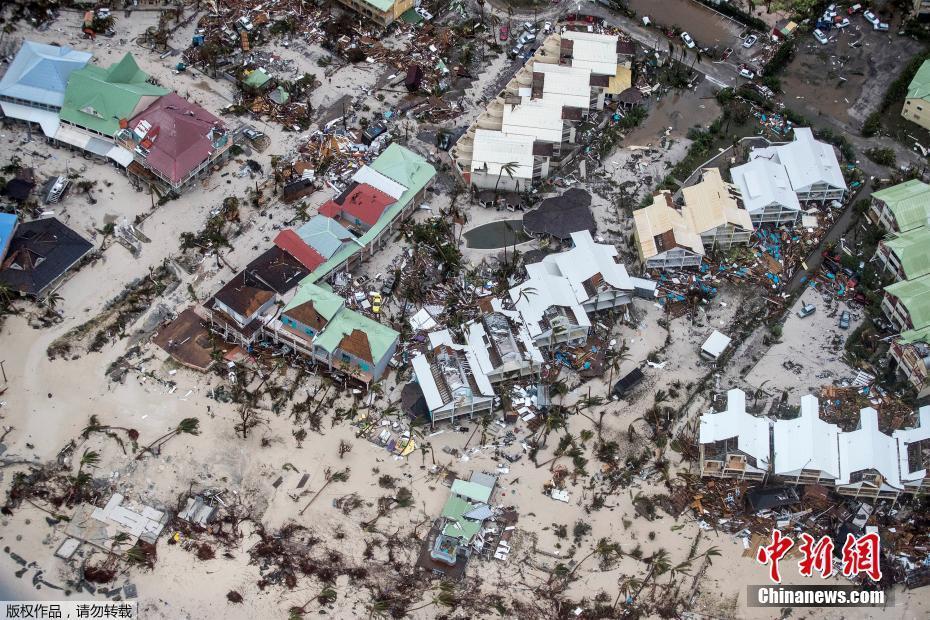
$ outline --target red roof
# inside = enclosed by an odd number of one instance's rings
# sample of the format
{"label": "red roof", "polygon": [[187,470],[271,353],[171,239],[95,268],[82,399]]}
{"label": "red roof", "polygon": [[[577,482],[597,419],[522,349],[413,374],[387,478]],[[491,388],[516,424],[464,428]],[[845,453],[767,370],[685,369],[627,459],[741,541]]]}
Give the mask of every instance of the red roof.
{"label": "red roof", "polygon": [[274,241],[275,245],[289,254],[303,265],[303,266],[312,271],[325,262],[325,258],[301,239],[293,229],[285,229],[278,234]]}
{"label": "red roof", "polygon": [[145,137],[151,142],[146,160],[149,166],[158,171],[177,184],[194,170],[214,152],[214,146],[209,134],[213,128],[225,129],[222,121],[198,105],[190,102],[172,92],[162,97],[130,121],[129,126],[134,130],[142,120],[146,121],[152,126]]}
{"label": "red roof", "polygon": [[348,220],[357,219],[369,226],[375,225],[387,207],[396,202],[392,197],[372,186],[361,182],[348,193],[340,204],[330,200],[320,208],[319,213],[332,218],[338,215],[340,211],[346,214]]}

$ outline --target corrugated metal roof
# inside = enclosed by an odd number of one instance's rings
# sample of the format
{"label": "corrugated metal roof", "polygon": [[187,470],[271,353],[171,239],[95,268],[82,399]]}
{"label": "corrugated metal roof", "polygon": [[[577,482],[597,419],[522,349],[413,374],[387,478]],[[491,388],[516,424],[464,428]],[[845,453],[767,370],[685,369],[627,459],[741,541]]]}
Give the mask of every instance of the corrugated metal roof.
{"label": "corrugated metal roof", "polygon": [[323,257],[329,259],[348,241],[355,241],[355,236],[349,231],[333,219],[322,215],[317,215],[296,230],[297,235],[309,246],[315,250]]}
{"label": "corrugated metal roof", "polygon": [[474,482],[458,479],[453,482],[451,489],[453,494],[457,495],[478,503],[486,503],[489,499],[492,492],[492,489],[484,485]]}
{"label": "corrugated metal roof", "polygon": [[590,69],[595,74],[614,76],[616,72],[617,62],[617,36],[579,31],[567,31],[562,34],[562,39],[573,40],[572,53],[572,66]]}
{"label": "corrugated metal roof", "polygon": [[825,183],[832,187],[846,189],[846,183],[833,146],[816,140],[810,128],[794,127],[794,141],[774,147],[780,163],[785,167],[794,192],[808,191],[814,184]]}
{"label": "corrugated metal roof", "polygon": [[66,46],[53,46],[25,40],[15,58],[0,81],[0,95],[53,106],[60,107],[64,100],[65,92],[71,73],[84,67],[92,57],[91,53],[78,51]]}
{"label": "corrugated metal roof", "polygon": [[920,329],[930,324],[930,275],[911,280],[901,281],[885,287],[885,291],[899,299],[907,310],[915,329]]}
{"label": "corrugated metal roof", "polygon": [[471,167],[471,172],[485,172],[490,175],[500,175],[503,167],[508,164],[514,164],[510,174],[504,171],[502,176],[524,179],[531,179],[533,175],[533,137],[525,135],[511,135],[496,131],[481,129],[476,129],[473,147]]}
{"label": "corrugated metal roof", "polygon": [[731,177],[735,185],[739,188],[743,203],[747,211],[751,214],[762,210],[769,205],[780,205],[785,208],[800,211],[800,204],[796,195],[792,189],[791,183],[786,170],[782,165],[764,157],[757,156],[745,164],[731,169]]}
{"label": "corrugated metal roof", "polygon": [[50,137],[54,137],[60,125],[60,120],[57,113],[47,110],[42,110],[23,105],[2,101],[0,105],[5,116],[39,124],[45,136]]}
{"label": "corrugated metal roof", "polygon": [[883,202],[893,214],[899,230],[903,232],[927,225],[930,214],[930,186],[916,179],[912,179],[903,183],[872,193],[873,199]]}
{"label": "corrugated metal roof", "polygon": [[745,406],[745,393],[738,389],[732,389],[727,392],[727,410],[719,413],[707,413],[700,417],[700,444],[708,444],[736,437],[738,450],[756,459],[758,468],[766,469],[769,459],[770,446],[769,437],[769,424],[766,419],[756,417],[746,412]]}
{"label": "corrugated metal roof", "polygon": [[335,316],[344,305],[344,301],[342,297],[332,292],[313,284],[307,284],[299,286],[294,296],[285,306],[282,310],[282,314],[308,303],[312,304],[315,311],[329,322]]}
{"label": "corrugated metal roof", "polygon": [[533,66],[533,73],[541,73],[545,76],[543,82],[542,99],[564,106],[588,109],[590,105],[591,93],[590,76],[592,71],[588,68],[535,62]]}
{"label": "corrugated metal roof", "polygon": [[805,469],[817,470],[835,478],[839,476],[839,461],[837,437],[839,433],[839,426],[822,421],[819,416],[819,400],[814,396],[809,394],[801,397],[801,411],[798,417],[791,419],[775,420],[774,425],[774,474],[798,474]]}
{"label": "corrugated metal roof", "polygon": [[893,251],[901,264],[907,279],[912,280],[930,273],[930,228],[922,227],[898,235],[884,241],[885,245]]}
{"label": "corrugated metal roof", "polygon": [[911,99],[915,98],[926,99],[930,96],[930,60],[925,60],[920,67],[908,86],[907,98]]}
{"label": "corrugated metal roof", "polygon": [[897,459],[897,444],[893,438],[879,431],[877,411],[869,406],[860,411],[860,427],[856,431],[839,433],[839,444],[840,475],[837,481],[838,485],[850,484],[850,475],[858,471],[876,469],[881,475],[885,484],[895,489],[902,489]]}
{"label": "corrugated metal roof", "polygon": [[520,104],[504,104],[503,111],[502,130],[503,134],[530,136],[537,140],[559,143],[562,141],[562,137],[564,122],[562,118],[562,107],[556,103],[545,100],[527,100]]}

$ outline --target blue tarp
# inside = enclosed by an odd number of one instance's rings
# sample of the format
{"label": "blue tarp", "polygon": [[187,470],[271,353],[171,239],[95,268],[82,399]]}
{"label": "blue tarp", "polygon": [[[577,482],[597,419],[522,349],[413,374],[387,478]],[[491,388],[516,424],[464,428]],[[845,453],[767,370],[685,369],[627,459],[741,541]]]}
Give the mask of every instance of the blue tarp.
{"label": "blue tarp", "polygon": [[11,242],[17,222],[17,218],[14,214],[0,213],[0,262],[4,258]]}

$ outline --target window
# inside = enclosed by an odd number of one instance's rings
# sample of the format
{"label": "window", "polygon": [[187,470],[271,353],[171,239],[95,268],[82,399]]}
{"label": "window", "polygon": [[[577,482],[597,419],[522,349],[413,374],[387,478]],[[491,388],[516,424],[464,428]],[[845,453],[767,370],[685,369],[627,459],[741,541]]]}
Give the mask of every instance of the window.
{"label": "window", "polygon": [[313,336],[314,334],[313,330],[310,328],[305,328],[304,330],[307,335]]}
{"label": "window", "polygon": [[370,368],[368,364],[364,362],[359,362],[359,365],[360,369],[367,372]]}
{"label": "window", "polygon": [[350,356],[347,354],[346,353],[342,353],[341,356],[343,362],[349,363],[351,360]]}

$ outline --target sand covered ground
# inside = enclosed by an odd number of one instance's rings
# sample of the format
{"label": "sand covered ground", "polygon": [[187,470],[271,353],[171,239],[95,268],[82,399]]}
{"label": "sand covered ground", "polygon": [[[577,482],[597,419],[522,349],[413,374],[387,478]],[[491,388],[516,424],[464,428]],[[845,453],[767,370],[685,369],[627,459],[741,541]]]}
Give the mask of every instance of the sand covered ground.
{"label": "sand covered ground", "polygon": [[[121,245],[108,242],[99,259],[73,274],[59,289],[61,321],[38,329],[30,319],[44,311],[28,304],[0,325],[0,351],[10,388],[0,398],[6,461],[50,462],[74,439],[76,455],[91,449],[102,455],[92,476],[108,480],[129,499],[174,511],[188,491],[220,490],[224,500],[252,518],[239,523],[240,539],[227,549],[216,545],[216,558],[201,560],[187,542],[168,544],[170,530],[159,541],[154,569],[126,568],[108,588],[135,583],[146,618],[285,617],[292,605],[339,618],[371,616],[378,587],[393,587],[392,565],[411,566],[449,493],[438,472],[491,472],[500,475],[495,503],[514,507],[519,516],[508,562],[476,559],[470,563],[460,597],[485,602],[495,595],[523,603],[525,612],[458,612],[460,616],[553,617],[532,606],[551,583],[556,564],[584,559],[602,537],[618,542],[625,553],[603,569],[594,558],[581,563],[565,597],[590,601],[602,591],[612,601],[631,578],[645,578],[648,568],[642,559],[665,549],[672,565],[691,564],[654,582],[641,596],[661,598],[667,581],[693,593],[693,612],[719,618],[770,618],[768,610],[745,608],[746,585],[764,583],[765,574],[734,537],[705,530],[690,516],[676,520],[658,509],[652,520],[638,513],[633,499],[666,492],[660,474],[647,465],[660,450],[645,439],[642,418],[660,390],[670,394],[665,406],[684,411],[681,427],[710,406],[707,392],[690,399],[692,388],[716,371],[697,355],[706,335],[733,322],[755,293],[722,288],[720,296],[689,316],[668,321],[658,304],[636,299],[630,324],[618,326],[611,336],[630,349],[613,380],[652,358],[644,383],[625,399],[579,409],[548,441],[533,463],[527,455],[514,464],[499,458],[477,422],[463,421],[466,433],[442,426],[422,439],[433,449],[399,458],[356,434],[357,427],[335,416],[354,409],[353,422],[380,415],[400,421],[399,393],[410,372],[391,373],[372,403],[349,391],[327,402],[320,427],[298,442],[290,408],[274,411],[268,398],[256,403],[260,423],[244,439],[235,432],[240,407],[210,397],[233,382],[223,372],[202,374],[178,366],[145,338],[124,383],[112,381],[106,374],[153,321],[206,298],[265,249],[295,210],[274,200],[261,210],[243,206],[241,231],[221,262],[208,255],[190,274],[177,265],[180,234],[199,231],[226,196],[239,196],[267,178],[236,175],[245,159],[233,162],[179,199],[153,208],[149,194],[137,192],[117,170],[25,138],[22,128],[11,127],[0,134],[0,161],[17,154],[43,178],[78,170],[82,179],[96,182],[89,196],[73,193],[54,209],[55,215],[100,245],[105,224],[143,218],[140,228],[151,240],[135,258]],[[83,560],[101,561],[85,547],[70,563],[52,555],[64,537],[64,523],[46,524],[47,513],[27,503],[0,521],[0,581],[9,598],[58,600],[66,594],[35,581],[37,577],[63,587]],[[337,598],[325,606],[315,600],[327,584],[316,578],[302,578],[292,590],[279,584],[258,586],[268,567],[251,562],[249,551],[268,533],[293,523],[309,529],[322,548],[370,571],[361,582],[342,575],[332,584]],[[180,281],[126,328],[127,337],[113,336],[100,351],[50,360],[47,349],[68,331],[96,317],[129,283],[145,277],[166,260]],[[97,62],[108,63],[130,50],[144,69],[212,111],[231,103],[229,85],[194,72],[172,75],[173,61],[116,39],[92,43],[78,38],[78,14],[65,12],[46,33],[29,32],[29,38],[64,43],[95,52]],[[781,360],[806,346],[811,338],[832,338],[823,308],[812,319],[789,318],[782,337],[744,381],[727,373],[718,388],[751,387],[760,376],[770,379],[767,388],[803,391],[822,379],[780,371]],[[276,50],[322,80],[312,102],[319,109],[366,97],[393,72],[375,65],[317,67],[322,49]],[[174,437],[158,455],[137,460],[104,435],[79,436],[93,414],[107,425],[137,429],[143,446],[191,416],[200,421],[200,435]],[[616,442],[620,461],[645,455],[646,466],[630,468],[630,484],[605,498],[603,508],[591,509],[600,488],[601,464],[591,453],[598,430],[603,440]],[[571,459],[554,453],[560,438],[567,433],[584,445],[587,474],[567,483],[568,504],[542,494],[556,466],[571,467]],[[272,155],[287,155],[305,137],[260,120],[254,122],[273,139],[268,151],[250,154],[267,172]],[[481,110],[477,103],[509,61],[499,56],[469,89],[465,113],[452,124],[465,125]],[[561,401],[569,409],[590,396],[608,396],[608,376],[581,384],[569,373],[563,377],[572,389]],[[440,586],[421,581],[409,617],[428,619],[451,611],[434,602]],[[292,370],[273,379],[294,391],[289,405],[314,397],[323,384],[317,376],[296,377]],[[658,179],[687,150],[686,123],[677,123],[653,175]],[[927,617],[927,594],[897,592],[895,617]],[[405,247],[393,243],[359,271],[371,275],[383,272]],[[379,502],[401,487],[411,489],[410,506],[391,508],[374,523]],[[656,144],[670,124],[654,118],[632,145]],[[514,216],[469,205],[467,227]],[[130,42],[150,24],[145,13],[119,22]],[[608,200],[596,196],[593,204],[599,224],[612,223],[617,216]],[[432,211],[417,211],[417,221],[438,213],[451,199],[441,191],[428,199]],[[666,446],[670,477],[691,467]],[[6,494],[19,463],[0,470],[0,491]],[[328,188],[308,198],[309,214],[333,194]],[[333,503],[352,495],[361,502],[347,515]],[[188,25],[173,35],[172,46],[184,47],[193,29]],[[623,147],[604,164],[608,171],[634,152]],[[326,483],[326,470],[349,470],[347,481]],[[400,98],[388,92],[384,102],[365,113],[375,116]],[[499,253],[463,250],[473,264]],[[523,422],[510,429],[520,441],[532,435]],[[721,553],[706,564],[701,555],[713,547]],[[394,490],[378,484],[385,474],[396,480]],[[803,582],[794,569],[787,569],[787,583]],[[430,153],[431,145],[410,139],[419,152]],[[248,385],[254,389],[264,379],[246,373]],[[229,591],[241,593],[242,604],[227,601]],[[834,609],[817,617],[851,617]],[[396,301],[384,310],[389,317],[400,312]],[[573,541],[577,523],[591,527]],[[829,357],[835,377],[844,371]],[[340,456],[342,440],[353,448]],[[604,411],[602,428],[594,423]],[[26,560],[22,567],[10,553]]]}

